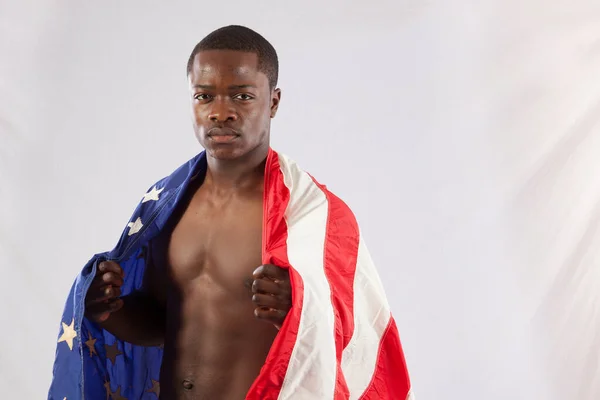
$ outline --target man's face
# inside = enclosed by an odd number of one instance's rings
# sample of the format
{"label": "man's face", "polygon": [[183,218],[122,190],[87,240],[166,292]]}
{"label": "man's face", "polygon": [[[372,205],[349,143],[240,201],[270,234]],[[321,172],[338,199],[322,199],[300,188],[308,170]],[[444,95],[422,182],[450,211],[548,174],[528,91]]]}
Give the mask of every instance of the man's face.
{"label": "man's face", "polygon": [[270,90],[267,76],[258,70],[258,57],[255,53],[225,50],[200,51],[195,57],[191,71],[188,77],[191,97],[194,128],[197,139],[210,156],[220,159],[234,159],[245,155],[260,147],[267,150],[269,142],[270,119],[275,116],[280,98],[280,90]]}

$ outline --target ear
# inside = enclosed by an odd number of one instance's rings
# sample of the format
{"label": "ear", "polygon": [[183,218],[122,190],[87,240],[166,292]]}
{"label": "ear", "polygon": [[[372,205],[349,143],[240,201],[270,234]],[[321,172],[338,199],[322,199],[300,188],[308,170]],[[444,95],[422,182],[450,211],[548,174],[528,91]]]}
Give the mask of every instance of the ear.
{"label": "ear", "polygon": [[274,118],[277,112],[278,108],[281,98],[281,90],[278,88],[272,91],[271,102],[271,107],[270,118]]}

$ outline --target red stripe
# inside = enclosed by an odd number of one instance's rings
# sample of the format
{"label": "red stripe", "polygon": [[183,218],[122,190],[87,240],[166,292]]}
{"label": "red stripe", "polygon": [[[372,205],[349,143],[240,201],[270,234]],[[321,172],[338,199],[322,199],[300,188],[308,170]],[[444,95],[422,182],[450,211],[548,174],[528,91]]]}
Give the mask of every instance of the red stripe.
{"label": "red stripe", "polygon": [[263,368],[248,392],[245,400],[276,400],[279,395],[298,333],[303,299],[303,282],[300,276],[290,265],[287,254],[287,234],[288,230],[285,218],[285,214],[290,198],[290,193],[284,182],[277,153],[270,149],[265,168],[264,197],[263,208],[264,212],[263,223],[263,250],[262,259],[264,264],[272,264],[289,269],[293,292],[292,307],[272,345]]}
{"label": "red stripe", "polygon": [[410,380],[401,344],[397,327],[393,318],[390,316],[390,320],[381,340],[379,348],[375,372],[371,381],[368,387],[360,398],[360,400],[379,400],[383,399],[398,400],[406,400],[410,389]]}
{"label": "red stripe", "polygon": [[326,196],[328,201],[328,214],[325,243],[324,264],[325,274],[329,283],[335,318],[335,334],[337,366],[336,383],[334,399],[349,399],[349,390],[341,369],[342,352],[351,339],[354,331],[354,318],[353,311],[354,297],[353,288],[360,236],[358,225],[355,216],[347,205],[339,198],[327,190],[326,186],[319,184],[313,177],[313,180]]}

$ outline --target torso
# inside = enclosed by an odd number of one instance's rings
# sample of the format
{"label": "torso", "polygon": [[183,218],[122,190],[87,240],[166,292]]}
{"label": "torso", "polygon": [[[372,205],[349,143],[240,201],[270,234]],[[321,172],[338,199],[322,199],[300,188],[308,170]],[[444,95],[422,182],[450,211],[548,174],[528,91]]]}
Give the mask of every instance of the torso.
{"label": "torso", "polygon": [[251,293],[252,273],[261,263],[262,227],[262,186],[216,200],[208,188],[203,185],[198,188],[171,223],[173,227],[154,243],[153,256],[156,268],[166,272],[165,280],[167,320],[163,362],[161,372],[161,400],[195,399],[228,400],[243,399],[260,371],[277,332],[274,325],[255,319]]}

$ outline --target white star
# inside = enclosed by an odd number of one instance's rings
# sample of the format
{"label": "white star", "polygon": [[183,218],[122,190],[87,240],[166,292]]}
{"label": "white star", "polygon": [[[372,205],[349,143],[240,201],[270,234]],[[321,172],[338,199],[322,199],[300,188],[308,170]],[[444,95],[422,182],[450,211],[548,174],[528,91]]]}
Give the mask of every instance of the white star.
{"label": "white star", "polygon": [[143,203],[154,200],[154,201],[158,201],[159,199],[158,195],[164,190],[164,187],[158,190],[157,189],[155,185],[149,192],[145,194],[143,199],[142,202]]}
{"label": "white star", "polygon": [[78,336],[77,335],[76,331],[74,329],[74,321],[73,319],[70,325],[68,325],[63,322],[62,321],[63,332],[59,339],[58,338],[58,343],[65,341],[71,351],[73,348],[73,339]]}
{"label": "white star", "polygon": [[140,217],[138,217],[135,222],[130,222],[129,221],[128,226],[130,229],[128,235],[130,236],[140,231],[140,230],[143,226],[142,222]]}

